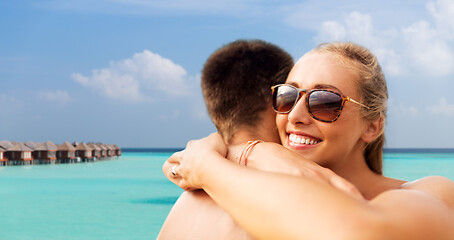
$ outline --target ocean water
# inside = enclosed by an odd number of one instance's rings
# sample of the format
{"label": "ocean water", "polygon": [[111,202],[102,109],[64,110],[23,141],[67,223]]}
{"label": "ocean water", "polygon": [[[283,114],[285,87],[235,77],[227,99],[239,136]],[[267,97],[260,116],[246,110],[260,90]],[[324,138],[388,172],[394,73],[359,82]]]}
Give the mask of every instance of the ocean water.
{"label": "ocean water", "polygon": [[[0,167],[0,219],[1,223],[0,240],[13,240],[44,239],[48,240],[75,239],[81,240],[96,239],[114,240],[155,239],[166,216],[182,191],[166,179],[161,170],[162,165],[172,152],[151,152],[145,148],[136,152],[124,152],[120,159],[92,163],[22,166]],[[385,175],[411,181],[429,175],[441,175],[454,180],[454,152],[412,152],[385,152]]]}
{"label": "ocean water", "polygon": [[173,204],[182,191],[166,179],[162,173],[161,166],[171,153],[135,152],[127,152],[120,159],[102,161],[91,163],[21,166],[11,166],[0,168],[0,224],[2,228],[0,232],[0,240],[35,240],[39,239],[54,240],[74,239],[81,240],[125,240],[156,239],[159,230]]}
{"label": "ocean water", "polygon": [[384,155],[384,175],[390,177],[409,181],[413,181],[428,176],[437,175],[446,177],[454,181],[454,149],[440,149],[436,150],[424,149],[405,149],[403,150],[386,151]]}

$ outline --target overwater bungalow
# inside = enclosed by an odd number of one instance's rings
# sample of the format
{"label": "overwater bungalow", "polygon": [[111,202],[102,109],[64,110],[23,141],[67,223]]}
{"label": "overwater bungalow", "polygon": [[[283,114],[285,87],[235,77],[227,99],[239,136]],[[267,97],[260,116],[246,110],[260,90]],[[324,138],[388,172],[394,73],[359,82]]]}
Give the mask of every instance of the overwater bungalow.
{"label": "overwater bungalow", "polygon": [[11,142],[7,141],[0,141],[0,149],[2,149],[5,151],[1,154],[3,155],[2,160],[3,158],[3,165],[8,165],[8,158],[9,152],[7,150],[14,145]]}
{"label": "overwater bungalow", "polygon": [[122,153],[121,148],[120,149],[117,145],[113,145],[113,146],[115,150],[115,155],[118,157],[120,157]]}
{"label": "overwater bungalow", "polygon": [[50,141],[48,141],[44,143],[36,143],[33,154],[35,160],[34,161],[35,163],[44,164],[55,164],[57,157],[56,159],[57,146]]}
{"label": "overwater bungalow", "polygon": [[35,150],[39,144],[40,143],[30,141],[26,142],[23,144],[33,150],[32,153],[33,160],[33,164],[37,164],[39,163],[39,159],[36,158],[35,153],[36,153]]}
{"label": "overwater bungalow", "polygon": [[114,156],[115,150],[110,144],[104,144],[104,145],[107,149],[107,157],[112,158]]}
{"label": "overwater bungalow", "polygon": [[91,149],[92,147],[92,152],[93,160],[95,161],[100,159],[101,155],[101,148],[99,147],[94,143],[89,143],[87,144]]}
{"label": "overwater bungalow", "polygon": [[23,143],[13,143],[13,146],[7,149],[8,157],[8,165],[29,165],[33,163],[33,157],[32,155],[33,149],[32,149],[28,147]]}
{"label": "overwater bungalow", "polygon": [[100,156],[101,154],[101,159],[103,159],[107,157],[107,149],[104,144],[99,143],[95,144],[101,149],[101,153]]}
{"label": "overwater bungalow", "polygon": [[76,161],[76,157],[75,154],[76,148],[68,142],[67,141],[60,145],[57,145],[57,161],[60,163],[73,163]]}
{"label": "overwater bungalow", "polygon": [[49,141],[42,143],[29,141],[29,142],[24,143],[5,141],[0,141],[0,166],[9,165],[49,164],[60,163],[71,163],[85,161],[83,162],[108,159],[121,156],[121,150],[117,145],[98,143],[89,143],[87,144],[83,142],[79,143],[75,142],[73,144],[66,142],[60,145],[56,145]]}
{"label": "overwater bungalow", "polygon": [[7,159],[5,155],[6,149],[4,149],[4,148],[0,146],[0,166],[6,166],[7,164]]}
{"label": "overwater bungalow", "polygon": [[86,162],[94,160],[93,159],[92,151],[94,150],[85,143],[83,142],[79,144],[78,144],[76,148],[76,157],[80,158],[82,161]]}

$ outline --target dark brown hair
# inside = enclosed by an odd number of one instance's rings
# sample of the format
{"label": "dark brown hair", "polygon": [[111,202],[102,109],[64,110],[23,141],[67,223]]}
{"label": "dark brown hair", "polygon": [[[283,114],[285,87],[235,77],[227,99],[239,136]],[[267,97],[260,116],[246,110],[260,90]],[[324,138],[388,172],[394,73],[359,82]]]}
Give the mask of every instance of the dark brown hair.
{"label": "dark brown hair", "polygon": [[271,106],[271,86],[281,83],[284,83],[290,70],[293,66],[293,59],[289,54],[276,45],[259,40],[237,40],[222,47],[216,51],[209,57],[204,66],[201,79],[202,90],[208,111],[217,129],[227,141],[234,135],[236,130],[241,126],[255,127],[258,122],[261,118],[261,114]]}

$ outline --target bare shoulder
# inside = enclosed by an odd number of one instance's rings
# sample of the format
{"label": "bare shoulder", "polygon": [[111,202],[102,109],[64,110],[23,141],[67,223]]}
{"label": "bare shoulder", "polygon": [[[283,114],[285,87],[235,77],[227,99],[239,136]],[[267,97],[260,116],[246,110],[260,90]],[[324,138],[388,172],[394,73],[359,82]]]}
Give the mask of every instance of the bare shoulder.
{"label": "bare shoulder", "polygon": [[231,217],[223,210],[202,190],[197,190],[195,191],[186,191],[182,194],[174,205],[162,227],[158,237],[159,240],[172,239],[198,239],[202,240],[207,239],[249,239],[249,235],[235,223]]}
{"label": "bare shoulder", "polygon": [[409,182],[403,185],[401,189],[405,189],[421,191],[431,195],[439,200],[445,204],[454,211],[454,181],[451,180],[445,177],[439,176],[429,176],[415,181]]}
{"label": "bare shoulder", "polygon": [[454,183],[450,180],[443,177],[434,176],[420,179],[416,181],[406,183],[399,189],[388,190],[380,194],[369,202],[372,207],[376,210],[377,216],[382,216],[378,219],[387,219],[381,222],[384,227],[383,231],[389,233],[393,239],[454,239],[454,230],[451,225],[454,221]]}

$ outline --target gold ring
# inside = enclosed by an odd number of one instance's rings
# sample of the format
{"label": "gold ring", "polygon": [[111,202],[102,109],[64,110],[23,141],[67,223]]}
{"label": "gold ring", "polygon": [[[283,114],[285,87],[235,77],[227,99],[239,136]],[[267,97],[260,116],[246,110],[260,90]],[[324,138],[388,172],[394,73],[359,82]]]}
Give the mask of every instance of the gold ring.
{"label": "gold ring", "polygon": [[176,170],[175,172],[176,165],[174,166],[173,167],[171,172],[174,177],[178,176],[177,175]]}

